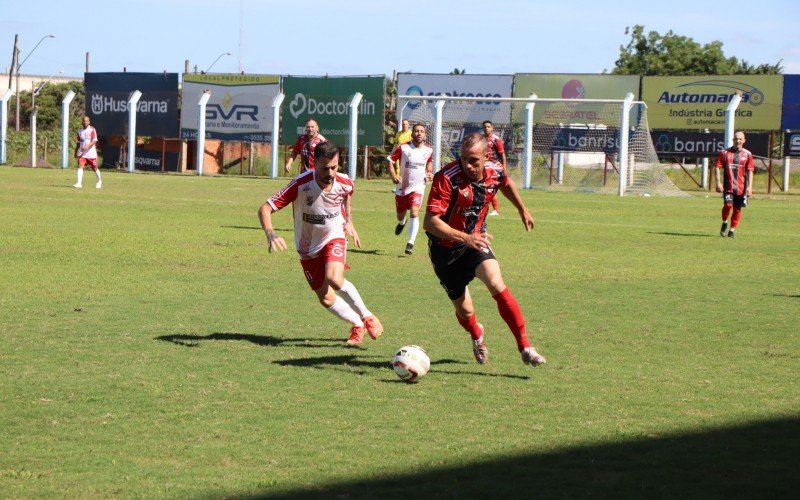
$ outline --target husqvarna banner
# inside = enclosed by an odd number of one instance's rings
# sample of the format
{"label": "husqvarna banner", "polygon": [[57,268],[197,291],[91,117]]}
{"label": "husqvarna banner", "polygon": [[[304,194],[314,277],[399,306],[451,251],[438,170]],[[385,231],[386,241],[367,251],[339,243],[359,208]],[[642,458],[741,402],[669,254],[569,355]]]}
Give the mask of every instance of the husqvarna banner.
{"label": "husqvarna banner", "polygon": [[100,136],[123,135],[128,134],[128,102],[132,93],[138,89],[142,95],[136,107],[136,136],[146,136],[176,138],[178,131],[178,73],[136,73],[124,72],[122,73],[84,73],[85,91],[85,106],[86,112]]}
{"label": "husqvarna banner", "polygon": [[[441,96],[487,98],[469,106],[459,105],[446,105],[443,109],[443,121],[449,122],[479,124],[485,120],[490,120],[496,125],[508,124],[511,120],[510,104],[491,100],[498,97],[507,98],[512,96],[513,75],[459,75],[398,73],[397,78],[397,95]],[[433,101],[426,101],[398,98],[397,107],[397,121],[407,118],[422,122],[432,121],[435,114]]]}
{"label": "husqvarna banner", "polygon": [[741,92],[742,99],[735,113],[735,128],[745,130],[778,130],[781,125],[781,112],[783,77],[779,75],[713,75],[702,76],[644,77],[642,84],[642,98],[647,103],[649,124],[652,129],[715,130],[723,130],[725,126],[725,110],[737,92]]}
{"label": "husqvarna banner", "polygon": [[184,74],[183,79],[180,137],[184,139],[197,139],[199,104],[199,99],[206,89],[210,91],[210,96],[205,109],[205,135],[207,139],[217,139],[225,141],[268,142],[272,139],[273,118],[272,103],[279,92],[280,77],[275,75],[207,74]]}
{"label": "husqvarna banner", "polygon": [[294,144],[298,135],[305,134],[305,122],[309,117],[317,120],[320,132],[326,139],[339,146],[347,145],[349,141],[349,131],[350,103],[357,92],[363,96],[358,108],[358,136],[357,141],[359,146],[378,146],[383,144],[384,101],[385,75],[361,77],[283,77],[282,81],[285,98],[282,107],[282,129],[280,139],[280,144]]}

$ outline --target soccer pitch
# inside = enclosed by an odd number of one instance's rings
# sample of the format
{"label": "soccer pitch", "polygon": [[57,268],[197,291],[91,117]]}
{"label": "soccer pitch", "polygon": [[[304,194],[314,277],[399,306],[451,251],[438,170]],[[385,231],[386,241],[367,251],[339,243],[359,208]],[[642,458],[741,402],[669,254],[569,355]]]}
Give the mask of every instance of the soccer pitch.
{"label": "soccer pitch", "polygon": [[[529,336],[549,362],[535,370],[522,364],[511,335],[480,282],[471,285],[479,321],[485,325],[490,364],[478,365],[430,266],[422,231],[413,256],[404,256],[405,236],[394,236],[393,198],[388,181],[357,181],[353,216],[365,248],[349,250],[349,277],[386,328],[383,336],[356,349],[344,348],[348,327],[321,308],[304,280],[293,245],[290,210],[274,215],[276,229],[291,244],[288,252],[270,255],[256,216],[258,206],[287,180],[144,175],[104,172],[103,189],[73,189],[74,171],[4,168],[0,168],[0,325],[0,496],[15,498],[70,497],[214,498],[219,497],[642,497],[790,497],[797,492],[800,449],[800,265],[800,195],[755,197],[746,209],[736,239],[718,237],[721,198],[715,193],[686,199],[522,192],[538,226],[527,234],[508,201],[501,199],[501,215],[488,221],[504,277],[526,314]],[[431,372],[416,385],[397,379],[389,363],[397,347],[411,343],[423,346],[431,356]]]}

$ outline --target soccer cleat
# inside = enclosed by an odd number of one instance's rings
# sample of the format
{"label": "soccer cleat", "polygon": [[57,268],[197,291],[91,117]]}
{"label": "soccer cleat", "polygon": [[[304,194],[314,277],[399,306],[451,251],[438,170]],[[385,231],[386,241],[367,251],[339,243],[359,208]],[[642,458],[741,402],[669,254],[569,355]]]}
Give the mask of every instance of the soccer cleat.
{"label": "soccer cleat", "polygon": [[493,210],[487,215],[492,216],[498,216],[500,215],[498,211],[497,210]]}
{"label": "soccer cleat", "polygon": [[346,343],[349,346],[357,346],[362,342],[364,334],[367,330],[364,326],[356,326],[352,326],[350,331],[350,335]]}
{"label": "soccer cleat", "polygon": [[[476,360],[479,364],[485,364],[488,360],[488,348],[484,341],[484,337],[482,333],[480,339],[472,339],[473,347],[473,353]],[[483,334],[483,326],[479,324],[481,331]]]}
{"label": "soccer cleat", "polygon": [[732,227],[728,232],[727,237],[730,238],[735,238],[735,231]]}
{"label": "soccer cleat", "polygon": [[100,189],[102,186],[102,181],[98,181],[96,184],[96,189]]}
{"label": "soccer cleat", "polygon": [[723,222],[720,231],[720,236],[726,236],[727,228],[728,230],[728,225],[727,221],[725,222]]}
{"label": "soccer cleat", "polygon": [[413,253],[414,244],[412,243],[407,243],[407,244],[405,248],[405,254],[410,255]]}
{"label": "soccer cleat", "polygon": [[[369,335],[373,339],[377,339],[383,333],[384,329],[380,321],[376,316],[372,315],[364,319],[364,326]],[[363,331],[362,334],[363,337]]]}
{"label": "soccer cleat", "polygon": [[75,188],[81,189],[82,187],[82,185],[77,183],[72,186]]}
{"label": "soccer cleat", "polygon": [[546,363],[545,357],[539,354],[534,347],[529,347],[521,350],[521,357],[524,364],[533,366],[534,367]]}
{"label": "soccer cleat", "polygon": [[400,235],[403,231],[405,224],[403,223],[398,223],[395,228],[394,233],[396,235]]}

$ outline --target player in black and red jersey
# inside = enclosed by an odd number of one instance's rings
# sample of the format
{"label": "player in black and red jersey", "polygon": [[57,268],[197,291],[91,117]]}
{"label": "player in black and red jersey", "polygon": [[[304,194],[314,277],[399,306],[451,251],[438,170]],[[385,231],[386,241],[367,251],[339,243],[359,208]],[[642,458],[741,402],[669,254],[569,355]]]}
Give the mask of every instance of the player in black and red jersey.
{"label": "player in black and red jersey", "polygon": [[[754,161],[752,153],[743,147],[745,140],[745,134],[741,130],[734,133],[733,146],[721,152],[718,157],[715,170],[716,190],[723,194],[722,223],[720,231],[720,236],[727,236],[731,238],[735,238],[735,231],[741,219],[742,210],[747,204],[748,197],[752,195],[752,187],[754,167]],[[730,215],[730,230],[728,230],[728,219]],[[722,177],[718,174],[721,169],[723,173]]]}
{"label": "player in black and red jersey", "polygon": [[488,361],[488,351],[484,338],[484,328],[477,320],[468,285],[476,277],[484,283],[496,302],[500,314],[514,335],[524,364],[536,366],[547,361],[530,344],[526,334],[525,321],[517,300],[503,281],[499,264],[490,246],[492,235],[486,231],[486,214],[498,190],[517,208],[526,232],[534,228],[534,219],[525,206],[515,185],[500,164],[487,161],[487,142],[485,136],[474,132],[463,139],[460,151],[460,159],[447,165],[434,176],[425,214],[424,228],[429,238],[429,254],[436,274],[454,306],[458,322],[472,337],[473,353],[478,363],[483,364]]}

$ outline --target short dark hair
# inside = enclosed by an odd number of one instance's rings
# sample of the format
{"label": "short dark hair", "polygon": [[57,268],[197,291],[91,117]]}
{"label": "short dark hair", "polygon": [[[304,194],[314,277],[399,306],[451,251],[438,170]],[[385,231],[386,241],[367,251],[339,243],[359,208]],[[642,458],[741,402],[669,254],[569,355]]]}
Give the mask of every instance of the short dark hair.
{"label": "short dark hair", "polygon": [[416,127],[423,127],[423,129],[427,131],[427,128],[425,124],[417,122],[412,125],[411,128],[412,132]]}
{"label": "short dark hair", "polygon": [[493,122],[490,120],[486,120],[482,122],[482,126],[483,125],[489,124],[493,126]]}
{"label": "short dark hair", "polygon": [[319,143],[315,148],[314,155],[315,163],[322,161],[329,161],[338,155],[339,153],[338,147],[328,141]]}
{"label": "short dark hair", "polygon": [[307,124],[311,121],[314,121],[318,126],[319,124],[319,123],[316,118],[312,117],[309,117],[305,122],[305,124]]}

